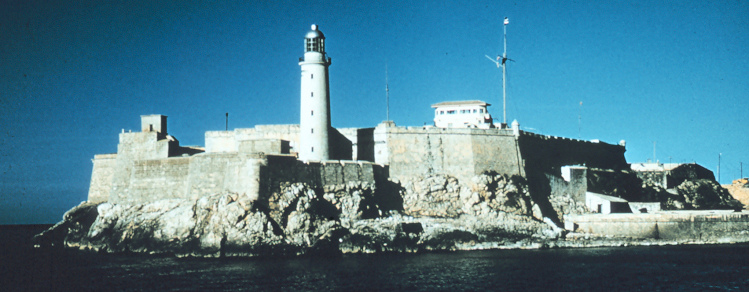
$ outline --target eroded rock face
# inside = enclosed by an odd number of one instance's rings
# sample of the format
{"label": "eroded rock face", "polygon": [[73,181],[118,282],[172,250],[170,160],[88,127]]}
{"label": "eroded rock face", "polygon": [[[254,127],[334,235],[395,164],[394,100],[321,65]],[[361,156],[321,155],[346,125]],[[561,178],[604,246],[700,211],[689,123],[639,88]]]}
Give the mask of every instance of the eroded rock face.
{"label": "eroded rock face", "polygon": [[[193,200],[168,199],[134,205],[104,203],[98,204],[84,204],[69,211],[56,234],[64,234],[64,246],[106,252],[171,253],[181,256],[242,256],[284,254],[301,254],[313,252],[361,252],[471,249],[521,245],[541,240],[553,240],[562,236],[560,231],[532,216],[535,208],[522,178],[483,173],[466,182],[444,175],[433,175],[406,181],[389,182],[391,190],[398,190],[398,195],[386,194],[375,197],[375,187],[364,183],[352,183],[313,188],[303,183],[283,183],[264,201],[233,193],[209,195]],[[382,198],[395,198],[394,202],[386,202]],[[403,208],[392,208],[399,203]]]}
{"label": "eroded rock face", "polygon": [[77,239],[66,239],[66,245],[99,251],[114,252],[171,253],[186,255],[217,256],[224,252],[230,252],[236,247],[253,247],[243,251],[247,253],[259,252],[278,243],[282,238],[265,213],[253,209],[253,204],[236,194],[222,194],[203,197],[196,201],[171,199],[167,200],[158,200],[148,204],[138,205],[126,205],[103,203],[97,206],[98,217],[91,226],[87,234]]}
{"label": "eroded rock face", "polygon": [[468,182],[461,182],[455,177],[439,174],[422,177],[401,181],[403,188],[402,194],[404,205],[403,211],[405,215],[420,217],[456,218],[464,214],[471,215],[483,215],[498,211],[522,215],[531,215],[533,211],[533,202],[529,195],[522,178],[488,173],[475,176]]}

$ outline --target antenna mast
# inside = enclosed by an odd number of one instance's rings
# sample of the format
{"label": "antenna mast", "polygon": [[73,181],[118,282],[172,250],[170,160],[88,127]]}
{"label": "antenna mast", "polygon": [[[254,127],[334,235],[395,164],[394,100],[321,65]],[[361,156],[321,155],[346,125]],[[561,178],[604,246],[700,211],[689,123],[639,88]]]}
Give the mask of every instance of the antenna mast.
{"label": "antenna mast", "polygon": [[507,58],[506,47],[506,28],[509,23],[508,17],[505,17],[503,25],[503,42],[504,48],[502,58],[502,63],[503,85],[503,126],[507,126],[506,105],[506,62]]}
{"label": "antenna mast", "polygon": [[496,58],[496,62],[491,56],[485,55],[486,57],[497,65],[497,69],[501,64],[502,68],[502,76],[503,110],[503,117],[502,128],[507,126],[506,101],[506,60],[514,61],[507,58],[506,43],[506,27],[509,23],[509,20],[506,16],[503,23],[503,32],[504,36],[503,41],[503,53],[500,57],[499,54]]}
{"label": "antenna mast", "polygon": [[386,121],[390,121],[389,116],[389,91],[388,78],[388,74],[387,63],[386,65],[386,105],[386,112],[387,110],[386,117]]}

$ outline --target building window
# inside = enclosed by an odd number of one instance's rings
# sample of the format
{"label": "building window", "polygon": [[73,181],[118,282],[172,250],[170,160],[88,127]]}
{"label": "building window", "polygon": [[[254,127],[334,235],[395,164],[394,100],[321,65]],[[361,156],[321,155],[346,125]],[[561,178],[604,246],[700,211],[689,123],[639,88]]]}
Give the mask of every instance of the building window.
{"label": "building window", "polygon": [[314,92],[311,92],[311,95],[309,96],[313,97],[314,96]]}
{"label": "building window", "polygon": [[477,110],[475,109],[473,109],[473,113],[477,113]]}
{"label": "building window", "polygon": [[456,112],[456,110],[449,110],[448,109],[447,114],[455,114]]}
{"label": "building window", "polygon": [[479,109],[480,114],[481,113],[484,113],[484,109]]}
{"label": "building window", "polygon": [[311,147],[311,152],[314,152],[314,147]]}
{"label": "building window", "polygon": [[442,115],[444,114],[444,111],[441,111],[439,112],[441,116]]}
{"label": "building window", "polygon": [[312,127],[311,129],[311,133],[314,133],[314,129]]}
{"label": "building window", "polygon": [[314,111],[311,111],[311,116],[314,116]]}
{"label": "building window", "polygon": [[314,78],[314,74],[313,74],[310,75],[312,80]]}

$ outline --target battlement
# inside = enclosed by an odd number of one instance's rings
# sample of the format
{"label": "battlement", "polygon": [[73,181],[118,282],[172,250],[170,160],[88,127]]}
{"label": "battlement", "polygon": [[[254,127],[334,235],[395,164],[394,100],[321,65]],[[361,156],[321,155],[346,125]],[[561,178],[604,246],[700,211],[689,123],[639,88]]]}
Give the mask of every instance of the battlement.
{"label": "battlement", "polygon": [[[613,144],[606,143],[596,139],[592,140],[585,140],[563,137],[547,135],[544,135],[536,133],[524,131],[520,131],[520,135],[530,136],[541,139],[545,140],[560,141],[566,141],[582,143],[600,144],[615,145]],[[621,146],[624,147],[624,146],[620,144],[617,146]]]}
{"label": "battlement", "polygon": [[487,129],[475,128],[442,128],[431,126],[423,126],[419,127],[415,126],[389,126],[387,128],[389,133],[400,134],[445,134],[468,135],[479,135],[502,136],[513,136],[513,133],[511,129],[507,129],[491,128]]}

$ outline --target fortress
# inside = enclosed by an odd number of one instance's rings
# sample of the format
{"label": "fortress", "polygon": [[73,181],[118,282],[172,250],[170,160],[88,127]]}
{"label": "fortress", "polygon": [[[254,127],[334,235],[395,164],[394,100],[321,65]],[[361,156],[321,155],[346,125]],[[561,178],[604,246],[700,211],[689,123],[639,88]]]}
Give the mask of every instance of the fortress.
{"label": "fortress", "polygon": [[61,222],[34,238],[37,246],[63,246],[107,252],[140,252],[203,256],[243,256],[329,252],[343,253],[564,246],[572,247],[639,243],[689,243],[748,242],[749,213],[736,211],[744,207],[720,186],[710,171],[696,164],[626,163],[624,141],[619,145],[541,135],[521,130],[517,121],[494,126],[485,102],[477,100],[434,103],[434,126],[404,127],[387,120],[371,128],[331,128],[328,70],[332,63],[325,51],[325,36],[315,25],[304,37],[305,54],[298,61],[301,68],[300,125],[258,125],[252,128],[205,132],[205,147],[185,147],[168,132],[166,115],[143,115],[140,132],[122,131],[116,153],[95,155],[88,200],[67,212]]}
{"label": "fortress", "polygon": [[[322,189],[354,183],[368,185],[380,190],[389,182],[416,180],[431,175],[447,175],[465,182],[477,175],[488,173],[522,177],[527,180],[531,193],[538,196],[548,195],[560,186],[548,177],[561,177],[562,167],[570,165],[583,165],[592,168],[621,171],[630,169],[624,157],[625,147],[596,141],[587,141],[540,135],[520,130],[517,121],[509,128],[493,126],[485,108],[488,104],[478,101],[468,102],[479,107],[467,110],[476,122],[465,124],[446,117],[445,106],[457,106],[454,102],[435,104],[435,126],[411,127],[396,126],[393,121],[385,121],[372,128],[331,128],[328,71],[331,61],[325,52],[325,36],[314,24],[305,37],[304,56],[298,60],[301,68],[300,125],[258,125],[253,128],[242,128],[231,131],[210,131],[205,133],[205,147],[183,147],[167,130],[167,117],[162,115],[141,115],[141,132],[120,132],[117,153],[96,155],[93,160],[93,170],[88,198],[89,202],[140,203],[161,199],[196,199],[202,195],[227,191],[245,195],[253,199],[266,197],[282,184],[301,182]],[[575,192],[576,200],[584,201],[580,192]]]}

